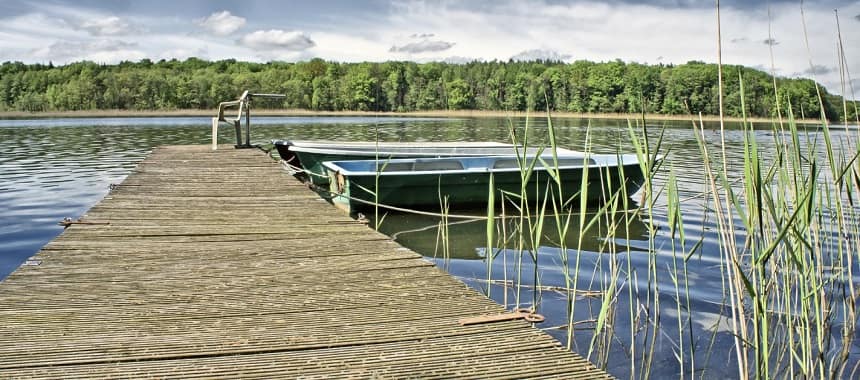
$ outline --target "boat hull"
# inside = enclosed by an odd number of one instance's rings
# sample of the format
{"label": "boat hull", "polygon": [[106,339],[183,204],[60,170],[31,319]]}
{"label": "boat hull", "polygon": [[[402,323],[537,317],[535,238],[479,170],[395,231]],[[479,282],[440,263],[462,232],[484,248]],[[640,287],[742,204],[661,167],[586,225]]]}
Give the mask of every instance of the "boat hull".
{"label": "boat hull", "polygon": [[[407,175],[385,172],[380,173],[350,174],[329,167],[327,171],[329,178],[333,204],[351,212],[372,208],[376,203],[400,208],[441,210],[444,201],[451,208],[486,206],[489,198],[490,172],[412,173]],[[531,203],[538,203],[548,195],[567,204],[577,201],[584,195],[588,203],[601,203],[620,191],[622,196],[628,197],[634,194],[645,181],[639,162],[629,162],[622,165],[560,169],[561,186],[557,184],[545,169],[535,169],[526,181],[526,186],[522,186],[523,180],[521,171],[509,171],[493,172],[495,199],[508,198],[518,203],[524,188],[526,199]]]}

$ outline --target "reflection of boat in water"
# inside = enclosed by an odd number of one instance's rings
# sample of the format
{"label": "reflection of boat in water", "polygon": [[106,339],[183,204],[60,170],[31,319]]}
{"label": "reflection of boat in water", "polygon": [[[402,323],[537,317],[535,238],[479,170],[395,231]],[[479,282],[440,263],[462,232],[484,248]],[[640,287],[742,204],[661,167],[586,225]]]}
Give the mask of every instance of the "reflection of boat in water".
{"label": "reflection of boat in water", "polygon": [[[491,175],[495,192],[525,196],[533,201],[547,193],[548,187],[557,192],[554,196],[564,204],[575,198],[586,196],[588,202],[599,202],[620,191],[628,197],[636,192],[645,180],[637,155],[630,154],[623,155],[607,154],[577,153],[555,157],[548,155],[519,157],[515,155],[472,157],[420,158],[380,160],[328,161],[323,163],[329,177],[334,203],[350,211],[368,207],[374,203],[405,208],[440,208],[440,200],[445,197],[451,207],[487,205]],[[556,187],[552,176],[557,176],[561,185]]]}
{"label": "reflection of boat in water", "polygon": [[[427,257],[443,258],[439,224],[441,217],[400,213],[389,213],[384,217],[380,231],[390,236],[400,244]],[[598,222],[594,224],[584,234],[581,247],[583,251],[600,252],[612,252],[609,245],[622,245],[624,240],[647,240],[647,225],[637,216],[619,212],[613,215],[601,215]],[[449,219],[447,230],[450,258],[457,259],[480,260],[486,246],[486,221],[481,219],[473,220]],[[509,217],[496,219],[495,248],[517,249],[517,226],[521,220],[517,217]],[[543,221],[543,234],[540,247],[557,248],[561,246],[556,220],[554,216],[546,216]],[[568,226],[564,244],[569,249],[576,249],[579,245],[579,216],[573,215]],[[465,211],[466,214],[480,217],[486,211]],[[616,225],[614,238],[608,236],[612,223]],[[507,243],[501,238],[503,230],[508,239]],[[625,247],[616,247],[615,252],[625,251]],[[529,229],[527,220],[524,228]],[[562,224],[566,217],[561,216]],[[535,223],[536,219],[532,217],[531,222]]]}

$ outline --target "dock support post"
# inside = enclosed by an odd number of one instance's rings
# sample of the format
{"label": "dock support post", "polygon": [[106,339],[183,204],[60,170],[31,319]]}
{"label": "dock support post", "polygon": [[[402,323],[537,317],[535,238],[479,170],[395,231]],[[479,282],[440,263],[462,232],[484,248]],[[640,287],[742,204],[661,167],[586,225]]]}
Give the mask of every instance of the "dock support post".
{"label": "dock support post", "polygon": [[212,128],[211,141],[212,145],[211,147],[212,151],[217,150],[218,138],[218,128],[219,120],[217,117],[213,117],[212,120]]}
{"label": "dock support post", "polygon": [[250,113],[251,107],[251,98],[249,97],[246,102],[245,115],[246,122],[245,127],[246,134],[245,135],[245,142],[244,147],[251,147],[250,139],[251,129],[251,117]]}
{"label": "dock support post", "polygon": [[236,134],[236,145],[237,147],[241,146],[242,142],[241,131],[241,121],[237,119],[238,120],[233,120],[234,127]]}

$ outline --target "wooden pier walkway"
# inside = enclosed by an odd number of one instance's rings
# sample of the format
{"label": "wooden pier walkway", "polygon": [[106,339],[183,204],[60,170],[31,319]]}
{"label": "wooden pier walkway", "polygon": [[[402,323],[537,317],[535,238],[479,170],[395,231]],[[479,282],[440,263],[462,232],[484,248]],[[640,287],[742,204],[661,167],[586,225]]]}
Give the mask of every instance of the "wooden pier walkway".
{"label": "wooden pier walkway", "polygon": [[608,378],[604,373],[524,321],[508,321],[466,326],[457,324],[460,318],[503,312],[503,308],[396,243],[330,206],[257,150],[222,149],[214,152],[203,146],[159,147],[124,181],[88,212],[82,221],[110,223],[73,225],[32,258],[38,265],[21,267],[0,284],[0,378],[493,378]]}

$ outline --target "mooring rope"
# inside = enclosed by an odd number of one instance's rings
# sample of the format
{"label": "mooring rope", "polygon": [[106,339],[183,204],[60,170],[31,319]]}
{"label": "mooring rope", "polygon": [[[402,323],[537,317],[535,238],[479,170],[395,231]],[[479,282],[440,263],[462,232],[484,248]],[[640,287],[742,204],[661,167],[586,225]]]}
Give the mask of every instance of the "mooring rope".
{"label": "mooring rope", "polygon": [[[331,198],[337,196],[368,205],[405,213],[436,217],[444,217],[456,219],[482,220],[486,220],[488,217],[482,216],[459,214],[447,214],[424,211],[399,207],[366,200],[336,193],[312,183],[308,183],[308,186],[318,193],[325,193]],[[497,218],[504,218],[502,217],[494,217]]]}
{"label": "mooring rope", "polygon": [[321,178],[328,178],[327,176],[304,169],[304,168],[293,165],[284,160],[281,160],[281,164],[289,171],[292,173],[302,173],[314,176]]}

